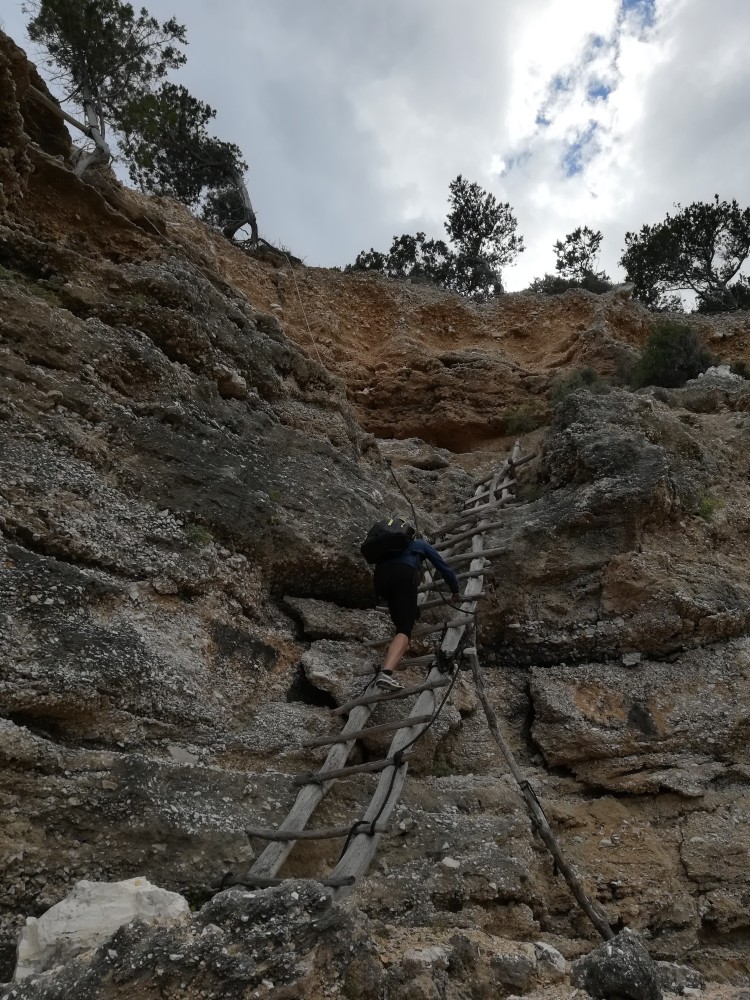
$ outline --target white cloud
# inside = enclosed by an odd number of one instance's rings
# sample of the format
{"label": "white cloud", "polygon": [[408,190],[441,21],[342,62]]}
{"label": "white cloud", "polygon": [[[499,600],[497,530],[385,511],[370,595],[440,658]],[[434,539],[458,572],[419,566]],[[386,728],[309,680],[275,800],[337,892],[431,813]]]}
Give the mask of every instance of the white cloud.
{"label": "white cloud", "polygon": [[[217,132],[240,145],[251,165],[250,188],[265,236],[282,241],[313,264],[344,264],[365,247],[387,248],[393,234],[420,229],[442,237],[449,182],[459,171],[513,204],[528,250],[504,276],[508,288],[524,287],[532,277],[553,269],[552,243],[583,223],[605,232],[601,264],[615,277],[625,231],[661,219],[673,204],[720,195],[749,204],[750,9],[745,0],[503,0],[381,0],[376,4],[288,0],[180,0],[177,16],[189,27],[188,65],[180,76],[193,93],[218,108]],[[23,17],[15,4],[2,13],[8,31],[23,43]],[[145,0],[151,13],[165,19],[178,6],[173,0]]]}

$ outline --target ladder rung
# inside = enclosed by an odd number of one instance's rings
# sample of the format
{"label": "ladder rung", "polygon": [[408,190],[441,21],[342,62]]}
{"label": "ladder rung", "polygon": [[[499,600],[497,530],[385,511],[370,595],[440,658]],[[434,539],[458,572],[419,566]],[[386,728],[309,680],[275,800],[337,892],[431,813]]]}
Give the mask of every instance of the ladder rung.
{"label": "ladder rung", "polygon": [[353,708],[362,705],[387,702],[401,699],[430,690],[446,686],[450,682],[448,678],[440,678],[430,682],[390,693],[372,694],[366,695],[343,704],[332,711],[331,715],[340,715],[345,714]]}
{"label": "ladder rung", "polygon": [[[353,765],[334,770],[322,772],[311,772],[296,779],[295,784],[300,785],[324,782],[334,779],[360,773],[372,773],[384,770],[388,767],[396,765],[393,756],[381,760],[358,765]],[[415,755],[416,751],[410,751],[402,755],[402,763]]]}
{"label": "ladder rung", "polygon": [[301,748],[314,748],[339,743],[347,743],[370,735],[407,728],[430,721],[432,716],[428,714],[386,723],[348,733],[305,741],[301,743]]}
{"label": "ladder rung", "polygon": [[453,546],[478,534],[494,530],[498,528],[507,526],[507,522],[503,521],[495,521],[485,524],[482,523],[446,539],[437,546],[437,550],[442,553],[448,548]]}
{"label": "ladder rung", "polygon": [[[438,597],[423,603],[420,608],[424,610],[439,606],[443,606],[454,607],[446,598]],[[484,598],[486,594],[484,590],[474,595],[465,598],[462,596],[460,602],[456,608],[458,610],[463,603],[470,603],[475,601],[480,598]]]}
{"label": "ladder rung", "polygon": [[[300,830],[294,831],[274,830],[259,828],[246,828],[245,833],[249,837],[271,841],[310,840],[333,839],[348,836],[354,824],[350,826],[331,828],[324,828],[316,830]],[[359,832],[366,833],[387,833],[389,829],[388,825],[377,824],[372,831],[370,823],[362,823]]]}
{"label": "ladder rung", "polygon": [[[492,570],[488,568],[472,571],[467,571],[457,574],[457,579],[462,580],[484,575],[488,577],[492,577]],[[430,592],[448,586],[442,579],[423,585],[418,588],[418,593]]]}
{"label": "ladder rung", "polygon": [[517,484],[516,479],[509,479],[497,484],[494,488],[493,488],[481,494],[469,498],[464,504],[464,509],[476,509],[474,508],[469,508],[469,504],[473,503],[477,501],[485,500],[493,494],[499,491],[505,490]]}
{"label": "ladder rung", "polygon": [[[484,590],[477,594],[466,598],[462,596],[460,602],[453,604],[445,598],[440,597],[421,603],[419,606],[420,611],[439,606],[445,606],[450,607],[455,610],[459,610],[461,603],[467,603],[472,602],[479,598],[486,596]],[[377,606],[376,611],[388,611],[387,607],[381,606]]]}
{"label": "ladder rung", "polygon": [[[419,656],[403,658],[400,662],[401,666],[423,665],[431,663],[435,658],[435,653]],[[352,668],[352,674],[355,676],[369,676],[373,677],[380,671],[380,666],[373,667],[371,666],[361,666]]]}
{"label": "ladder rung", "polygon": [[438,538],[443,536],[449,532],[462,527],[474,520],[482,519],[492,513],[502,510],[517,499],[514,495],[509,496],[471,510],[449,522],[443,523],[434,533],[434,537]]}
{"label": "ladder rung", "polygon": [[474,553],[470,553],[454,556],[447,556],[446,560],[450,565],[454,565],[466,562],[470,562],[476,559],[487,558],[495,555],[506,554],[508,550],[506,547],[496,547],[498,548],[489,549]]}
{"label": "ladder rung", "polygon": [[[291,882],[299,882],[303,879],[297,878],[289,878],[258,876],[248,874],[231,881],[222,878],[221,888],[228,888],[234,885],[239,885],[251,888],[267,888],[274,887]],[[326,887],[339,887],[353,885],[356,880],[354,875],[334,878],[318,879],[309,879],[305,876],[304,881],[314,881]]]}
{"label": "ladder rung", "polygon": [[509,470],[510,466],[509,460],[505,460],[499,468],[488,474],[483,478],[475,481],[473,485],[473,489],[477,489],[485,484],[497,476],[506,475]]}
{"label": "ladder rung", "polygon": [[494,475],[501,471],[504,473],[511,470],[519,467],[527,463],[536,457],[536,453],[531,453],[516,460],[510,459],[506,461],[500,469],[493,472],[481,479],[474,482],[474,488],[477,488],[492,479]]}
{"label": "ladder rung", "polygon": [[[413,638],[420,638],[438,632],[442,631],[444,627],[450,628],[471,623],[473,620],[473,615],[464,615],[445,623],[420,627],[414,630],[413,634]],[[368,640],[364,642],[364,646],[370,648],[374,648],[385,645],[389,645],[392,640],[392,636],[391,638]]]}

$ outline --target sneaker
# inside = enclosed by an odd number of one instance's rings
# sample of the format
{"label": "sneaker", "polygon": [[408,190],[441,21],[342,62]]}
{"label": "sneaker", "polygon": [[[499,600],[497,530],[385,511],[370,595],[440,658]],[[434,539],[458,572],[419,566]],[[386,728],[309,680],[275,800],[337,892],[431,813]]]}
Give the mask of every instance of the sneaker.
{"label": "sneaker", "polygon": [[403,685],[394,679],[392,675],[384,671],[380,671],[375,679],[374,683],[375,687],[384,691],[390,691],[403,690]]}

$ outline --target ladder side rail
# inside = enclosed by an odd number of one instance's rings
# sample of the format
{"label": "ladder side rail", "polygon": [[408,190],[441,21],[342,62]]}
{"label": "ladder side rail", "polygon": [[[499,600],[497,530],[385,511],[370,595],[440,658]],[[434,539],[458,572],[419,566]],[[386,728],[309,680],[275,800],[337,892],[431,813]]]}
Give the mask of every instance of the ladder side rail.
{"label": "ladder side rail", "polygon": [[[279,829],[303,829],[330,787],[331,782],[317,783],[306,784],[298,793],[295,801],[286,818]],[[285,861],[296,841],[270,843],[254,862],[250,870],[250,875],[265,876],[273,876]],[[338,770],[343,767],[354,744],[354,739],[346,743],[338,743],[332,747],[318,773]],[[375,706],[363,705],[353,709],[342,731],[342,736],[361,730],[369,719]]]}
{"label": "ladder side rail", "polygon": [[[386,824],[399,799],[406,778],[408,764],[395,768],[395,776],[392,768],[383,771],[374,794],[363,818],[364,821]],[[355,881],[365,873],[376,853],[380,834],[359,833],[353,836],[346,850],[331,874],[331,878],[353,876]],[[393,740],[387,756],[393,756],[413,741],[427,727],[427,723],[412,728],[399,730]],[[467,626],[463,624],[448,630],[441,646],[443,653],[449,655],[456,650]],[[427,711],[434,712],[438,704],[437,694],[430,689],[420,696],[412,711],[413,716]],[[465,591],[465,603],[472,605],[471,598],[483,590],[483,577],[477,576],[470,579]],[[333,894],[335,899],[340,900],[350,893],[354,887],[350,885],[335,889]],[[444,676],[436,664],[427,677],[427,683],[437,680]],[[480,570],[484,562],[480,553],[473,568]],[[481,545],[481,540],[476,538],[477,546]]]}

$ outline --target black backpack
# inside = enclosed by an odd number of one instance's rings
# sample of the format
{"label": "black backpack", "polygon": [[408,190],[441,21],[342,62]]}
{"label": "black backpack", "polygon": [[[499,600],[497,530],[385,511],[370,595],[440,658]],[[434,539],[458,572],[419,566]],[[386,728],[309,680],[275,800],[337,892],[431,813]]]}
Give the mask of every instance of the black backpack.
{"label": "black backpack", "polygon": [[404,551],[415,537],[415,528],[401,518],[393,517],[381,520],[373,524],[360,548],[362,554],[368,563],[374,564],[395,556]]}

